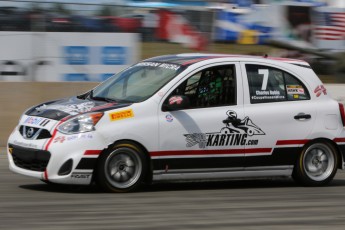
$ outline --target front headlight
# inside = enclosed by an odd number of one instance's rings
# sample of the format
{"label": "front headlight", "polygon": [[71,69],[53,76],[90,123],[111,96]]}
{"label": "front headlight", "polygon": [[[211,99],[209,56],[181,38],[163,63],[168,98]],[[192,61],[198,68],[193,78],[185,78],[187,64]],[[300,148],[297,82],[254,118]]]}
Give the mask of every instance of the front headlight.
{"label": "front headlight", "polygon": [[96,113],[89,113],[80,115],[72,118],[64,122],[57,127],[57,130],[65,134],[72,134],[88,132],[95,130],[95,126],[104,114],[102,112],[98,112]]}

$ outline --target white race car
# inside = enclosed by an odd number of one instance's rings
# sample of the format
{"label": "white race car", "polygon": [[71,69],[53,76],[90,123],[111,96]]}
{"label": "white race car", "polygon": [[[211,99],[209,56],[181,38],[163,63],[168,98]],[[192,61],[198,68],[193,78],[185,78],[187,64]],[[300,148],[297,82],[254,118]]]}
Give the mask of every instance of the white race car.
{"label": "white race car", "polygon": [[25,112],[8,140],[8,157],[11,170],[17,173],[37,178],[50,183],[71,184],[89,184],[96,181],[105,191],[120,192],[132,191],[142,184],[166,180],[184,180],[284,176],[291,176],[298,182],[304,185],[318,186],[327,184],[332,180],[338,168],[344,169],[345,143],[345,114],[343,105],[331,99],[322,83],[307,63],[299,60],[233,55],[199,54],[182,54],[156,57],[142,61],[117,74],[85,94],[65,99],[47,102],[30,108]]}

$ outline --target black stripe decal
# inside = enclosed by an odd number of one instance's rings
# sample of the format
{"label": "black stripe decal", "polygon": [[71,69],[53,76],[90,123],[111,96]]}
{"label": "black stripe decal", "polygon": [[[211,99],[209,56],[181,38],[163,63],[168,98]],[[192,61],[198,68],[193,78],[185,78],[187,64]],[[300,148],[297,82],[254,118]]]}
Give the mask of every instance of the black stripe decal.
{"label": "black stripe decal", "polygon": [[267,166],[273,166],[294,165],[298,161],[298,157],[302,150],[302,148],[298,147],[286,147],[282,148],[274,148],[272,155],[252,156],[249,154],[245,157],[240,156],[238,157],[230,156],[232,157],[227,157],[189,158],[182,158],[152,159],[153,166],[153,170],[188,169],[226,168],[237,167],[244,167]]}
{"label": "black stripe decal", "polygon": [[95,168],[96,164],[97,158],[82,158],[76,168],[77,169],[89,169],[93,170]]}
{"label": "black stripe decal", "polygon": [[245,158],[245,167],[266,166],[270,166],[291,165],[295,165],[298,159],[299,154],[301,153],[302,149],[301,147],[286,147],[284,148],[275,148],[273,151],[272,155],[260,156],[249,156]]}
{"label": "black stripe decal", "polygon": [[218,168],[241,167],[243,167],[244,163],[244,157],[213,157],[211,158],[180,158],[158,159],[152,159],[154,171],[155,170],[165,170],[167,166],[168,168],[169,169],[187,169]]}

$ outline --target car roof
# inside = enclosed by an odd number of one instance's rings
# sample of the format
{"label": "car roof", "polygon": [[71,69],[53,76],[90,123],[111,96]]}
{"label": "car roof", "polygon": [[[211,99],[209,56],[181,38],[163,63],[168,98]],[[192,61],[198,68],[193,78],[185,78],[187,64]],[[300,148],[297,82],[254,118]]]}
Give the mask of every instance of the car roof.
{"label": "car roof", "polygon": [[261,56],[244,55],[232,54],[217,54],[197,53],[187,53],[183,54],[179,54],[159,56],[151,58],[144,60],[144,62],[164,62],[181,65],[186,66],[194,64],[203,61],[213,59],[227,58],[230,61],[237,61],[250,60],[248,59],[255,60],[271,60],[276,61],[293,64],[301,66],[310,68],[310,65],[306,62],[302,60],[276,57],[272,57],[267,55]]}

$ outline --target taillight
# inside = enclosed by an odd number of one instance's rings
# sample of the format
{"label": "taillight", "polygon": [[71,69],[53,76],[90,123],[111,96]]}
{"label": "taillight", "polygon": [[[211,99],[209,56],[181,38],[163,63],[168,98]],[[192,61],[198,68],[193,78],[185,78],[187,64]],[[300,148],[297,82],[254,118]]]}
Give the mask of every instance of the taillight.
{"label": "taillight", "polygon": [[339,103],[339,108],[341,116],[341,118],[344,128],[345,126],[345,114],[344,105],[341,103]]}

